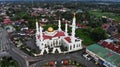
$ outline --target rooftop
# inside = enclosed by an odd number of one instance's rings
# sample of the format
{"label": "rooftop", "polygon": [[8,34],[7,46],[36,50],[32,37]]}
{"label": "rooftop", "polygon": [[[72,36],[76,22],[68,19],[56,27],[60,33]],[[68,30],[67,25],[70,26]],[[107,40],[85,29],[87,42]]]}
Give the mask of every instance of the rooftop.
{"label": "rooftop", "polygon": [[[43,34],[43,38],[46,39],[50,39],[54,37],[66,36],[65,35],[63,31],[56,31],[58,32],[54,34],[56,35],[52,36]],[[38,36],[38,40],[40,37],[41,36]]]}
{"label": "rooftop", "polygon": [[101,58],[104,59],[109,62],[117,66],[118,67],[120,67],[120,55],[108,49],[102,47],[97,44],[93,44],[93,45],[87,47],[87,49],[94,53]]}

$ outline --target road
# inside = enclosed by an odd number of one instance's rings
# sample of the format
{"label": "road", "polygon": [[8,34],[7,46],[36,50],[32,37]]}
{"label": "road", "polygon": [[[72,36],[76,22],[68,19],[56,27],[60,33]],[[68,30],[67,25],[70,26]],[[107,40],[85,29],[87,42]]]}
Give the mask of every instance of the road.
{"label": "road", "polygon": [[8,41],[6,37],[7,37],[7,34],[4,29],[0,27],[0,57],[7,56],[9,56],[9,53],[5,52],[10,49],[10,46],[8,45]]}
{"label": "road", "polygon": [[100,66],[96,65],[90,61],[88,61],[84,58],[82,56],[82,52],[85,50],[81,50],[77,52],[65,54],[50,54],[37,57],[33,57],[28,55],[19,49],[20,48],[15,47],[13,43],[11,42],[13,41],[10,41],[7,31],[3,29],[0,27],[0,56],[10,56],[14,59],[19,63],[20,67],[40,67],[46,63],[50,61],[59,61],[59,62],[65,59],[69,59],[75,61],[76,61],[86,66],[87,67],[91,67],[89,66],[94,67],[98,67]]}
{"label": "road", "polygon": [[86,66],[84,67],[101,67],[95,64],[91,61],[89,61],[84,58],[83,59],[82,52],[85,50],[80,50],[82,51],[73,52],[75,53],[63,54],[58,54],[50,55],[46,55],[43,57],[44,59],[39,61],[39,62],[33,64],[29,67],[40,67],[46,63],[50,61],[60,61],[68,59],[75,61],[84,65]]}
{"label": "road", "polygon": [[21,67],[27,67],[27,64],[23,57],[22,58],[20,54],[16,54],[20,52],[16,52],[15,48],[10,46],[12,45],[7,32],[8,31],[4,30],[1,26],[0,28],[0,57],[9,56],[10,56],[14,59],[19,62],[20,66]]}

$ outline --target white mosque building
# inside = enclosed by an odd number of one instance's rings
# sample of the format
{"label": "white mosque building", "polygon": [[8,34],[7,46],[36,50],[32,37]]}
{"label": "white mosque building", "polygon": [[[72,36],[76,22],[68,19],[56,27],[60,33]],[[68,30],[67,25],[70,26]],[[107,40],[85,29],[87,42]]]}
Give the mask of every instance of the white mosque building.
{"label": "white mosque building", "polygon": [[49,52],[49,48],[53,48],[52,54],[53,52],[54,54],[57,49],[60,54],[61,52],[60,45],[61,47],[61,45],[67,48],[67,51],[65,52],[70,52],[82,49],[82,40],[75,37],[75,31],[76,27],[75,29],[76,25],[76,18],[74,13],[74,16],[72,24],[72,35],[68,35],[68,25],[66,22],[65,26],[65,30],[64,32],[61,28],[61,21],[59,18],[58,22],[59,22],[58,26],[58,30],[55,30],[51,27],[49,27],[47,31],[43,31],[43,30],[42,26],[39,26],[37,21],[36,23],[36,44],[39,48],[41,51],[41,53],[40,53],[42,56],[45,50],[48,54]]}

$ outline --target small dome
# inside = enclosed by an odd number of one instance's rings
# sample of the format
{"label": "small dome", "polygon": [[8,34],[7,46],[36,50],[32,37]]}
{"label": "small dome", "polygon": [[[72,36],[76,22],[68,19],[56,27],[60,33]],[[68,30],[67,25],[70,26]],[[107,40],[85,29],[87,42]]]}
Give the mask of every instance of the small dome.
{"label": "small dome", "polygon": [[53,32],[55,30],[51,27],[49,27],[48,30],[48,32]]}

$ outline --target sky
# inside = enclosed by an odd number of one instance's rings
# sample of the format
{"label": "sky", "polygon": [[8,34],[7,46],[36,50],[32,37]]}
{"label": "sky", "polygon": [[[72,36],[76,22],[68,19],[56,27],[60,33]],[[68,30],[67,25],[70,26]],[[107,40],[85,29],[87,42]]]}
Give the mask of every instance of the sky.
{"label": "sky", "polygon": [[[109,1],[120,2],[120,0],[66,0],[69,1]],[[31,0],[0,0],[1,1],[33,1]],[[66,1],[64,0],[32,0],[35,1]]]}

